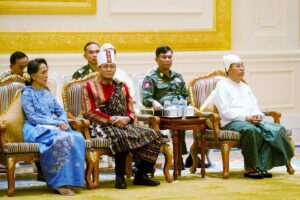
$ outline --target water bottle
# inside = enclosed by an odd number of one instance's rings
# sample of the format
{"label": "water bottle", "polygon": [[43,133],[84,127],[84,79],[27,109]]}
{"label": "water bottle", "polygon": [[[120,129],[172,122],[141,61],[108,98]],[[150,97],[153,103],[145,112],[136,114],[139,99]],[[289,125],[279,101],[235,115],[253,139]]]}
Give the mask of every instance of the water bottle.
{"label": "water bottle", "polygon": [[177,105],[178,109],[178,116],[184,116],[185,101],[183,97],[181,95],[180,98],[178,102],[178,107]]}
{"label": "water bottle", "polygon": [[172,101],[172,106],[178,107],[178,98],[176,97],[174,97]]}
{"label": "water bottle", "polygon": [[177,97],[173,97],[175,98],[172,100],[172,105],[169,107],[168,107],[167,111],[168,109],[168,116],[171,117],[177,117],[178,115],[178,101]]}
{"label": "water bottle", "polygon": [[164,107],[163,105],[164,110],[171,106],[171,101],[169,100],[165,100],[164,103]]}
{"label": "water bottle", "polygon": [[164,101],[163,112],[163,116],[169,116],[169,109],[168,108],[172,106],[172,104],[170,100],[166,100]]}

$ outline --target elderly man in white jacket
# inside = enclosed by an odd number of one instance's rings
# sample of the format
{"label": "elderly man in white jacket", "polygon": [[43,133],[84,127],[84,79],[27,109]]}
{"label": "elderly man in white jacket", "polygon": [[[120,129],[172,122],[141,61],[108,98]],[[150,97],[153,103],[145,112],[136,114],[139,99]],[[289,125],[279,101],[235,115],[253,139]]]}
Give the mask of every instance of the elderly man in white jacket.
{"label": "elderly man in white jacket", "polygon": [[[215,90],[214,91],[214,100],[219,112],[221,120],[221,125],[223,129],[237,131],[241,133],[241,139],[242,153],[244,157],[245,170],[244,177],[259,179],[272,177],[272,174],[266,171],[276,166],[289,165],[291,159],[294,155],[293,149],[286,134],[286,129],[281,125],[263,121],[264,114],[260,110],[258,106],[257,100],[253,94],[251,88],[242,81],[245,71],[244,64],[238,55],[228,55],[223,57],[225,68],[229,78],[219,81]],[[293,173],[293,169],[288,167],[289,173]]]}

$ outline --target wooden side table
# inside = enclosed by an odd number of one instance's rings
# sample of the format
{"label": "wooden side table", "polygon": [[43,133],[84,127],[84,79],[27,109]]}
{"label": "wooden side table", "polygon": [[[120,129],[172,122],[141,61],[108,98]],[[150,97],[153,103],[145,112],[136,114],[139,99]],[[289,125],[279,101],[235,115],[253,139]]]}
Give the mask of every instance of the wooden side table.
{"label": "wooden side table", "polygon": [[159,126],[160,130],[170,129],[172,136],[174,164],[174,170],[173,175],[175,181],[177,178],[179,174],[180,177],[182,168],[181,162],[179,162],[181,158],[181,156],[179,152],[179,147],[180,139],[178,131],[181,130],[193,130],[194,134],[194,143],[197,144],[196,135],[196,131],[199,130],[201,131],[201,174],[204,179],[205,175],[205,124],[205,120],[204,118],[194,117],[182,118],[178,118],[160,117],[160,122]]}

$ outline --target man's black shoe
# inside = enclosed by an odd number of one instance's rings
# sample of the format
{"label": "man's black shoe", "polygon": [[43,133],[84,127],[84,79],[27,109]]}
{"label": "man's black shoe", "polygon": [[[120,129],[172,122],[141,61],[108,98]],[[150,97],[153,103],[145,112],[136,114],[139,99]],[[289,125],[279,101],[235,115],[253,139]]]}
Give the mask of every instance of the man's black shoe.
{"label": "man's black shoe", "polygon": [[261,171],[261,175],[262,174],[264,178],[272,178],[272,173],[270,173],[266,171]]}
{"label": "man's black shoe", "polygon": [[190,153],[186,159],[185,163],[185,167],[189,168],[190,167],[192,166],[193,162],[191,154]]}
{"label": "man's black shoe", "polygon": [[160,185],[160,182],[152,179],[150,178],[146,175],[135,175],[135,177],[133,181],[133,185],[138,185],[151,186],[155,186]]}
{"label": "man's black shoe", "polygon": [[[191,154],[190,153],[186,160],[185,164],[185,168],[186,166],[187,168],[192,166],[193,162]],[[198,164],[197,168],[201,168],[201,160],[198,156],[197,159],[198,157]],[[205,164],[205,168],[209,168],[211,165],[212,164],[206,163]]]}
{"label": "man's black shoe", "polygon": [[118,189],[126,189],[127,187],[126,182],[124,176],[120,177],[122,176],[116,176],[115,182],[115,186],[114,187]]}

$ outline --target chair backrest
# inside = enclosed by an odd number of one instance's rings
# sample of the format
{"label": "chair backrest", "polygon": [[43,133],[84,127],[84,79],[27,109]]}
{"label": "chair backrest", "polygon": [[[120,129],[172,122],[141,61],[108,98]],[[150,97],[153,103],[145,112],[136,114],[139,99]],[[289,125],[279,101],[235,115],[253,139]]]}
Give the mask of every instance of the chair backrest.
{"label": "chair backrest", "polygon": [[[143,94],[142,96],[142,91],[143,81],[145,77],[145,74],[133,74],[133,78],[135,87],[135,94],[133,98],[135,103],[134,108],[136,113],[144,114],[148,114],[153,115],[154,113],[152,106],[151,108],[146,107],[142,104]],[[148,71],[147,73],[149,73]]]}
{"label": "chair backrest", "polygon": [[133,74],[133,78],[135,89],[135,94],[133,98],[133,99],[137,105],[142,107],[143,106],[142,103],[142,86],[145,75],[146,74]]}
{"label": "chair backrest", "polygon": [[71,81],[64,84],[62,92],[62,96],[64,108],[67,113],[73,117],[80,117],[83,115],[82,96],[82,89],[86,82],[98,78],[98,73],[96,72],[89,75],[82,79],[75,80],[71,80]]}
{"label": "chair backrest", "polygon": [[21,90],[23,89],[19,89],[14,96],[10,104],[6,110],[0,115],[0,123],[5,125],[7,130],[3,133],[1,133],[1,141],[2,143],[11,142],[23,142],[23,127],[25,120],[25,115],[22,108],[21,101]]}
{"label": "chair backrest", "polygon": [[15,95],[17,91],[25,86],[25,80],[23,77],[16,75],[11,75],[1,80],[0,85],[0,115],[8,108],[14,98]]}
{"label": "chair backrest", "polygon": [[47,85],[48,89],[50,90],[51,94],[59,100],[57,97],[57,92],[58,94],[57,87],[58,87],[56,79],[53,77],[49,76],[48,78]]}
{"label": "chair backrest", "polygon": [[197,109],[201,109],[200,108],[205,101],[209,96],[216,86],[217,82],[220,80],[227,78],[227,76],[225,72],[221,71],[217,71],[205,76],[200,76],[196,78],[195,78],[189,82],[189,90],[191,101],[192,106],[196,107]]}

